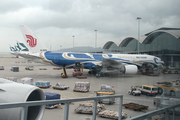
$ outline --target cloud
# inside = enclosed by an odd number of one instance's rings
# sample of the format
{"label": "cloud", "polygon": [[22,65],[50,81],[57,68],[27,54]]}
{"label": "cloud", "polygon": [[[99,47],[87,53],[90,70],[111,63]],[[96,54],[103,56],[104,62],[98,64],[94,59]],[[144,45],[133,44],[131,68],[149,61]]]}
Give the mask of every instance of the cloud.
{"label": "cloud", "polygon": [[[179,22],[180,17],[179,12],[180,0],[152,0],[148,1],[140,0],[116,0],[112,1],[106,0],[66,0],[67,1],[59,0],[22,0],[7,0],[5,1],[1,0],[0,9],[0,16],[1,20],[0,25],[1,27],[0,32],[4,33],[13,34],[14,38],[3,35],[0,38],[7,41],[11,41],[14,39],[23,39],[19,26],[23,24],[29,27],[40,38],[44,41],[47,46],[49,46],[48,40],[51,39],[51,44],[58,47],[53,47],[53,49],[59,49],[59,45],[56,45],[56,43],[61,44],[65,48],[72,47],[72,36],[75,35],[76,44],[74,45],[81,46],[94,46],[95,34],[95,29],[98,30],[98,46],[102,46],[109,40],[114,41],[123,39],[130,36],[137,36],[137,30],[138,24],[137,17],[141,17],[141,35],[162,27],[180,27]],[[64,43],[63,40],[68,41],[69,44]],[[16,35],[12,33],[18,34]],[[8,42],[5,44],[9,44]]]}
{"label": "cloud", "polygon": [[24,5],[19,2],[18,2],[14,0],[0,0],[0,4],[1,2],[0,7],[0,14],[4,14],[4,13],[16,11],[26,6],[24,6]]}

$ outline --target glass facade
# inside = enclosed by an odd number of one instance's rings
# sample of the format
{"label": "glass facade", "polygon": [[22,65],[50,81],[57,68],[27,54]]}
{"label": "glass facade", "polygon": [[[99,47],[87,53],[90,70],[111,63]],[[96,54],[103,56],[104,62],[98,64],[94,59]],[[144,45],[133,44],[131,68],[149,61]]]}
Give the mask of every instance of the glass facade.
{"label": "glass facade", "polygon": [[[148,36],[145,36],[141,43],[135,38],[127,38],[120,42],[120,44],[118,45],[112,42],[108,42],[104,45],[103,49],[104,47],[105,52],[113,52],[124,53],[137,54],[139,48],[139,53],[141,54],[145,54],[154,55],[160,57],[165,63],[165,65],[170,66],[177,67],[175,68],[180,68],[180,46],[179,48],[180,42],[180,37],[178,37],[178,31],[180,34],[179,30],[175,30],[171,33],[164,31],[158,31],[151,34],[145,34]],[[138,45],[139,43],[139,47],[138,49]],[[173,34],[174,32],[176,35]],[[122,47],[119,46],[124,46]]]}

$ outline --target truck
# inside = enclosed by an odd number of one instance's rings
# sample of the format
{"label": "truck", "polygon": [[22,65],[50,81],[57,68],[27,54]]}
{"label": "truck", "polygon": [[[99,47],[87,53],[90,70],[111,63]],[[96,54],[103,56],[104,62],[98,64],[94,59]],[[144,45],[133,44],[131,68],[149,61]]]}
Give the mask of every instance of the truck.
{"label": "truck", "polygon": [[135,95],[133,96],[139,95],[140,96],[141,95],[140,86],[138,85],[132,85],[131,88],[132,89],[128,91],[129,96],[130,95]]}
{"label": "truck", "polygon": [[33,66],[27,66],[26,65],[25,70],[33,70]]}
{"label": "truck", "polygon": [[10,70],[14,72],[19,72],[19,67],[15,66],[12,66]]}

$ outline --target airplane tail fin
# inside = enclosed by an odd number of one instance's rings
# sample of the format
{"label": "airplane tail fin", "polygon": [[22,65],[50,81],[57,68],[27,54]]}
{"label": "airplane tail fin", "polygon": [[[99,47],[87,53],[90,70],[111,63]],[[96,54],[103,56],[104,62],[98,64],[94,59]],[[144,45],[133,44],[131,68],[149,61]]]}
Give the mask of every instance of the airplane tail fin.
{"label": "airplane tail fin", "polygon": [[16,47],[20,50],[18,51],[24,51],[28,52],[29,50],[24,44],[24,43],[17,41],[16,43]]}
{"label": "airplane tail fin", "polygon": [[9,45],[9,47],[11,51],[12,52],[16,51],[14,47],[11,46],[13,45]]}
{"label": "airplane tail fin", "polygon": [[26,46],[29,50],[30,52],[34,53],[38,53],[43,52],[49,50],[47,48],[39,39],[28,27],[24,25],[20,25],[21,30],[26,44],[28,46]]}

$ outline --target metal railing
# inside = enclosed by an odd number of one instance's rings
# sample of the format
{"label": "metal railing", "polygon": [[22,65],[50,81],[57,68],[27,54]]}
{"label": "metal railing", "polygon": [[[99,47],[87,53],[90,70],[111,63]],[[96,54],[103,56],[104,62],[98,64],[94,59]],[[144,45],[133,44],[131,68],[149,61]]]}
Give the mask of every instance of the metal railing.
{"label": "metal railing", "polygon": [[[19,103],[20,102],[12,103],[6,103],[0,104],[0,109],[15,108],[19,107],[23,107],[23,113],[21,115],[21,120],[27,120],[28,107],[31,106],[35,106],[44,105],[60,103],[65,103],[64,116],[64,120],[68,120],[69,112],[69,104],[72,102],[87,101],[94,100],[93,111],[93,113],[92,120],[96,120],[97,100],[98,101],[100,99],[120,98],[119,109],[119,116],[118,120],[121,120],[122,108],[123,99],[123,95],[111,95],[107,96],[100,96],[96,97],[82,98],[66,99],[60,100],[49,100],[35,101]],[[167,106],[156,110],[152,111],[139,115],[129,118],[125,119],[128,120],[152,120],[152,117],[159,114],[165,114],[165,120],[169,120],[170,116],[170,111],[171,111],[173,116],[173,120],[175,120],[175,108],[180,107],[180,104],[176,104],[176,105]]]}
{"label": "metal railing", "polygon": [[172,112],[172,116],[173,118],[171,120],[175,120],[175,108],[180,107],[180,104],[176,104],[176,105],[167,106],[162,108],[160,108],[156,110],[152,111],[139,115],[133,117],[131,118],[126,119],[129,120],[152,120],[152,117],[159,114],[165,114],[165,120],[170,120],[170,116],[170,112]]}
{"label": "metal railing", "polygon": [[21,120],[27,120],[28,107],[31,106],[36,106],[52,104],[61,103],[65,103],[64,116],[64,120],[68,120],[69,112],[69,104],[72,102],[87,101],[94,100],[93,111],[93,113],[92,120],[96,120],[97,103],[98,100],[101,99],[119,98],[120,98],[119,109],[119,116],[118,120],[121,120],[122,111],[123,95],[110,95],[108,96],[103,96],[83,98],[66,99],[53,100],[49,100],[35,101],[19,103],[20,102],[12,103],[6,103],[0,104],[0,109],[14,108],[21,107],[23,108],[23,111],[21,115]]}

